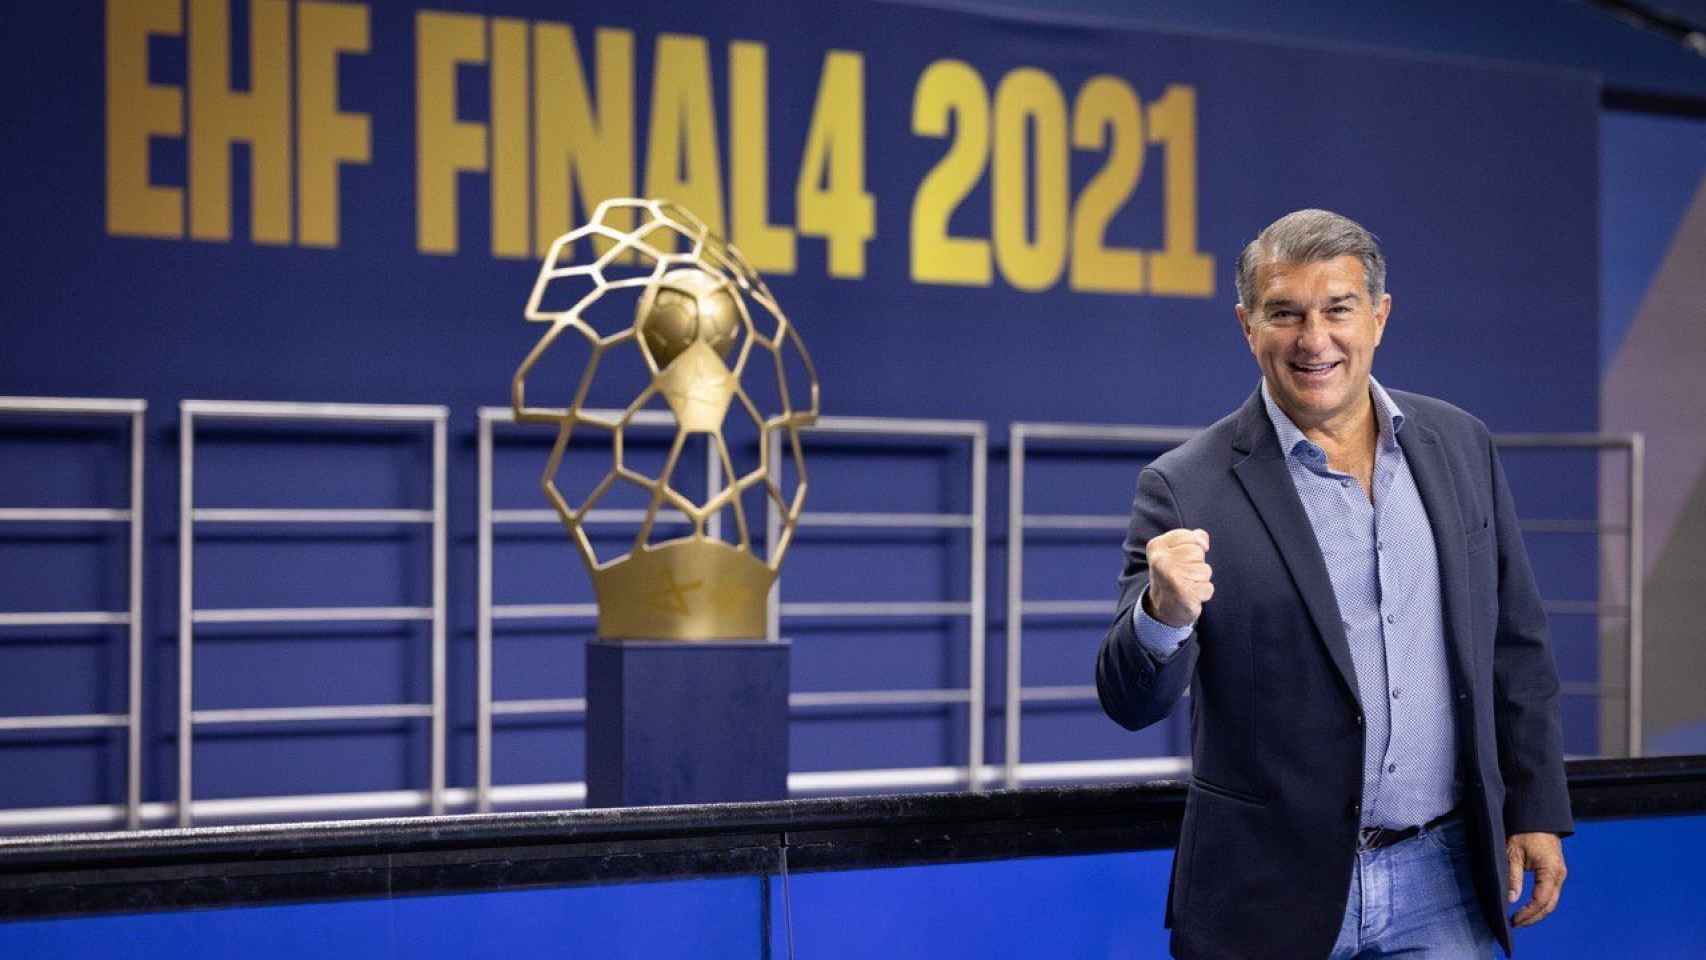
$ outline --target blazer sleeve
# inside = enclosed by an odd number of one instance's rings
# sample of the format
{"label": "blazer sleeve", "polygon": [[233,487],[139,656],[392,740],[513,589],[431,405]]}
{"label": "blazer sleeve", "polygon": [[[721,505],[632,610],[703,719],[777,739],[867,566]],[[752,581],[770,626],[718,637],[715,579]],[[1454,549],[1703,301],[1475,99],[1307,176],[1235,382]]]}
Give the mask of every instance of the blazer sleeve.
{"label": "blazer sleeve", "polygon": [[1135,731],[1166,717],[1190,684],[1199,652],[1199,642],[1195,630],[1166,661],[1157,660],[1137,639],[1133,613],[1149,582],[1149,569],[1145,553],[1147,541],[1164,532],[1184,526],[1175,498],[1165,477],[1151,466],[1141,472],[1124,547],[1124,567],[1118,582],[1119,596],[1113,622],[1101,645],[1096,667],[1097,692],[1105,713],[1122,726]]}
{"label": "blazer sleeve", "polygon": [[1498,617],[1494,642],[1494,710],[1499,769],[1507,791],[1503,810],[1507,834],[1542,831],[1566,836],[1574,830],[1563,760],[1558,678],[1548,636],[1547,618],[1541,603],[1503,469],[1489,438],[1498,564]]}

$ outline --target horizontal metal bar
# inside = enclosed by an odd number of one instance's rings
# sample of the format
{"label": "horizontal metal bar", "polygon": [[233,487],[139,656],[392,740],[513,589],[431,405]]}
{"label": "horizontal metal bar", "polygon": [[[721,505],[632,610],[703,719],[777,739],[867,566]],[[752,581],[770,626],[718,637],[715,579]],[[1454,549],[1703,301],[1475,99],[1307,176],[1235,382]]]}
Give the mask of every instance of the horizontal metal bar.
{"label": "horizontal metal bar", "polygon": [[1025,422],[1015,422],[1010,426],[1014,437],[1027,440],[1082,441],[1144,444],[1176,444],[1185,442],[1201,432],[1202,428],[1192,427],[1106,425]]}
{"label": "horizontal metal bar", "polygon": [[856,706],[955,704],[971,702],[971,691],[967,689],[924,689],[916,690],[798,692],[789,695],[789,706],[797,708]]}
{"label": "horizontal metal bar", "polygon": [[[1022,703],[1072,703],[1081,702],[1092,703],[1098,700],[1097,688],[1093,685],[1047,685],[1021,688],[1018,697]],[[1180,696],[1190,697],[1190,690],[1186,689]]]}
{"label": "horizontal metal bar", "polygon": [[[562,782],[558,783],[507,785],[492,785],[489,793],[492,803],[500,805],[556,805],[563,806],[584,803],[586,798],[586,786],[584,782]],[[471,795],[472,791],[453,789],[446,792],[448,802],[457,795],[465,791]]]}
{"label": "horizontal metal bar", "polygon": [[68,398],[0,396],[0,412],[17,413],[79,415],[88,414],[111,415],[131,415],[146,411],[146,401],[138,399],[102,398]]}
{"label": "horizontal metal bar", "polygon": [[893,418],[869,417],[822,416],[804,430],[811,433],[872,434],[918,436],[972,437],[984,434],[987,429],[985,422],[969,420]]}
{"label": "horizontal metal bar", "polygon": [[[196,800],[192,805],[193,820],[201,822],[362,814],[406,813],[430,809],[430,790],[399,790],[352,793]],[[807,794],[845,791],[965,786],[969,778],[966,766],[945,766],[790,773],[787,780],[790,793]],[[1190,771],[1190,757],[1155,757],[1104,761],[1025,763],[1017,768],[1022,782],[1065,782],[1100,779],[1178,777]],[[0,830],[76,829],[124,824],[126,813],[124,805],[87,805],[0,810]],[[493,804],[572,805],[585,802],[586,787],[582,782],[494,785],[490,793]],[[176,804],[151,801],[140,806],[141,821],[148,826],[176,821]],[[444,790],[445,808],[453,810],[473,809],[475,798],[473,788],[453,787]],[[983,768],[980,779],[989,784],[1000,780],[1000,767]]]}
{"label": "horizontal metal bar", "polygon": [[1022,700],[1027,703],[1096,701],[1098,695],[1095,685],[1056,685],[1048,686],[1022,687],[1020,692]]}
{"label": "horizontal metal bar", "polygon": [[491,702],[490,708],[492,715],[527,716],[539,716],[553,714],[584,714],[587,709],[587,699],[582,698],[503,700]]}
{"label": "horizontal metal bar", "polygon": [[556,524],[562,521],[556,510],[546,509],[514,509],[512,510],[494,510],[490,512],[491,522],[494,526],[508,524]]}
{"label": "horizontal metal bar", "polygon": [[[854,790],[874,790],[928,787],[950,788],[967,785],[970,778],[966,766],[851,770],[793,773],[787,777],[790,793],[824,793]],[[1023,763],[1017,767],[1021,782],[1065,782],[1100,779],[1177,777],[1190,771],[1190,757],[1154,757],[1121,760]],[[1001,779],[1002,771],[998,765],[981,769],[980,781],[993,784]]]}
{"label": "horizontal metal bar", "polygon": [[74,611],[70,612],[34,612],[0,613],[0,627],[48,626],[124,625],[130,622],[129,612]]}
{"label": "horizontal metal bar", "polygon": [[1568,449],[1577,448],[1600,448],[1627,449],[1634,445],[1633,435],[1626,434],[1572,433],[1511,433],[1507,434],[1495,434],[1492,438],[1496,445],[1510,447]]}
{"label": "horizontal metal bar", "polygon": [[1029,530],[1111,530],[1124,531],[1129,527],[1130,517],[1123,515],[1083,515],[1045,514],[1043,515],[1025,515],[1022,519],[1025,528]]}
{"label": "horizontal metal bar", "polygon": [[21,508],[0,508],[0,522],[130,522],[132,512],[122,509],[96,508],[59,508],[25,507]]}
{"label": "horizontal metal bar", "polygon": [[[670,427],[676,423],[672,412],[665,410],[646,409],[633,412],[628,424],[646,427]],[[512,407],[487,406],[478,408],[478,419],[496,424],[511,424],[516,423]],[[580,412],[584,415],[608,421],[618,420],[625,411],[613,408],[582,408]],[[561,417],[567,415],[567,408],[539,408],[548,415]]]}
{"label": "horizontal metal bar", "polygon": [[377,705],[351,705],[320,707],[253,708],[192,711],[191,721],[197,725],[257,723],[273,723],[422,718],[432,716],[432,704],[381,704]]}
{"label": "horizontal metal bar", "polygon": [[569,618],[589,618],[598,616],[596,603],[583,603],[581,604],[516,604],[494,605],[491,609],[491,615],[494,620],[523,620]]}
{"label": "horizontal metal bar", "polygon": [[193,611],[193,623],[267,623],[312,622],[410,621],[432,620],[433,610],[429,607],[333,607],[315,608],[304,607],[300,608],[251,608],[205,609]]}
{"label": "horizontal metal bar", "polygon": [[800,526],[870,528],[971,528],[976,519],[968,514],[898,513],[817,512],[802,513],[798,521]]}
{"label": "horizontal metal bar", "polygon": [[396,509],[321,509],[201,508],[192,511],[192,521],[211,523],[301,523],[328,524],[382,523],[431,524],[435,515],[429,510]]}
{"label": "horizontal metal bar", "polygon": [[[788,791],[795,794],[831,793],[855,790],[886,790],[924,787],[951,788],[966,785],[970,779],[967,766],[926,767],[822,771],[790,773],[787,778]],[[994,779],[986,775],[985,780]]]}
{"label": "horizontal metal bar", "polygon": [[1628,606],[1620,604],[1606,604],[1595,601],[1551,601],[1542,603],[1543,609],[1549,614],[1573,616],[1584,615],[1597,615],[1613,618],[1626,618],[1629,613]]}
{"label": "horizontal metal bar", "polygon": [[125,727],[129,725],[129,716],[125,714],[87,714],[83,715],[60,715],[17,717],[0,717],[0,731],[12,731],[62,729],[83,729]]}
{"label": "horizontal metal bar", "polygon": [[859,617],[961,616],[972,613],[972,604],[963,602],[785,602],[779,605],[782,616]]}
{"label": "horizontal metal bar", "polygon": [[1061,601],[1027,601],[1021,604],[1022,615],[1055,616],[1111,616],[1114,611],[1114,604],[1110,601],[1088,600],[1079,601],[1065,600]]}
{"label": "horizontal metal bar", "polygon": [[1023,763],[1018,767],[1021,782],[1069,782],[1104,779],[1142,778],[1146,779],[1179,777],[1190,773],[1192,759],[1188,756],[1173,757],[1150,757],[1118,760]]}
{"label": "horizontal metal bar", "polygon": [[350,404],[342,403],[243,401],[227,401],[187,399],[180,402],[182,412],[202,418],[268,420],[337,420],[357,422],[432,422],[448,419],[448,408],[441,405]]}
{"label": "horizontal metal bar", "polygon": [[[430,790],[401,790],[335,794],[231,798],[194,801],[192,805],[193,819],[199,823],[234,820],[292,818],[362,814],[401,814],[430,809]],[[79,829],[124,825],[127,811],[123,805],[81,805],[0,810],[0,830],[24,830]],[[165,802],[151,802],[140,805],[140,821],[144,826],[176,823],[176,804]],[[445,791],[447,807],[473,808],[473,789],[452,788]],[[512,790],[516,788],[494,788],[494,798],[500,790]],[[584,799],[584,787],[578,798]]]}
{"label": "horizontal metal bar", "polygon": [[[305,816],[398,813],[429,810],[431,805],[431,792],[427,790],[397,790],[334,794],[196,800],[191,804],[192,818],[198,823],[214,820],[297,818]],[[459,799],[459,805],[471,805],[472,790],[465,790],[453,791],[468,795],[469,799]],[[162,804],[175,812],[175,805]]]}
{"label": "horizontal metal bar", "polygon": [[[561,519],[555,510],[547,509],[492,510],[491,517],[493,525],[539,525],[560,523]],[[638,524],[644,521],[648,511],[641,509],[593,509],[584,515],[581,522],[591,524]],[[662,525],[674,524],[685,525],[693,521],[677,509],[659,510],[656,523]]]}

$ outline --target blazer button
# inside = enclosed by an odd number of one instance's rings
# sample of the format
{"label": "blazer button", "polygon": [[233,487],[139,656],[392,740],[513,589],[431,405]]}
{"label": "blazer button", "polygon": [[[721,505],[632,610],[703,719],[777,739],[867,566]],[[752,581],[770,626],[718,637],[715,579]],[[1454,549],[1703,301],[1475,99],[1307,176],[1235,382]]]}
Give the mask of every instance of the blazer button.
{"label": "blazer button", "polygon": [[1468,698],[1468,694],[1465,692],[1459,692],[1457,695],[1457,699],[1460,701],[1466,701]]}

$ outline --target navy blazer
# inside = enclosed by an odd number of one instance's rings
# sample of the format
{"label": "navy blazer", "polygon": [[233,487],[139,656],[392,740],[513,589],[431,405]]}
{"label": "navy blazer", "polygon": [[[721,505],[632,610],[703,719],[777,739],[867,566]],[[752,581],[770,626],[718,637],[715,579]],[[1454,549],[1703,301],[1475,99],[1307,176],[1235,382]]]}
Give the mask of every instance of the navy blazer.
{"label": "navy blazer", "polygon": [[[1127,539],[1117,612],[1097,658],[1097,684],[1102,706],[1115,721],[1134,731],[1165,717],[1190,687],[1193,771],[1164,914],[1176,956],[1188,958],[1324,958],[1333,946],[1346,905],[1360,823],[1363,762],[1363,718],[1353,664],[1327,569],[1258,390],[1240,409],[1142,470]],[[1408,418],[1399,436],[1437,545],[1467,823],[1472,837],[1476,888],[1487,922],[1508,954],[1511,944],[1504,900],[1507,832],[1549,831],[1566,836],[1573,827],[1562,760],[1557,678],[1543,612],[1506,482],[1485,424],[1448,403],[1418,395],[1388,391]],[[1146,541],[1174,528],[1203,528],[1210,534],[1215,594],[1177,654],[1160,664],[1137,642],[1131,613],[1148,581]]]}

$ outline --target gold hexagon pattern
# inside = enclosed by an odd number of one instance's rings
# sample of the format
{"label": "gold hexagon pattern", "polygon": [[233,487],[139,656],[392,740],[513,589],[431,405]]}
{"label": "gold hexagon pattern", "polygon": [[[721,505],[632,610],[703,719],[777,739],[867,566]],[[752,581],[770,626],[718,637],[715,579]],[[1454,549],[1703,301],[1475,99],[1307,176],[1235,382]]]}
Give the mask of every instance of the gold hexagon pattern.
{"label": "gold hexagon pattern", "polygon": [[[552,424],[558,432],[542,477],[543,488],[591,574],[598,602],[598,636],[609,639],[717,640],[764,637],[766,600],[803,509],[806,480],[799,433],[819,416],[819,382],[805,345],[757,273],[738,252],[687,210],[662,199],[612,199],[599,205],[588,223],[556,239],[545,257],[524,313],[529,321],[551,324],[512,379],[512,404],[517,422]],[[648,500],[639,532],[627,553],[601,560],[585,528],[588,512],[620,481],[643,489]],[[527,378],[564,334],[573,332],[591,350],[568,408],[531,407],[526,402]],[[651,379],[614,418],[593,413],[585,402],[602,358],[616,347],[638,348]],[[580,503],[568,501],[556,480],[577,427],[611,433],[611,463]],[[674,418],[674,435],[659,476],[649,476],[624,461],[625,436],[639,412],[660,397]],[[687,440],[702,434],[721,464],[725,485],[699,503],[670,484]],[[782,518],[780,535],[757,557],[742,494],[760,486]],[[731,413],[756,430],[756,468],[737,474],[723,428]],[[630,323],[593,323],[588,314],[616,291],[640,294]],[[762,409],[742,379],[754,363],[768,365],[764,376],[781,379],[772,409]],[[681,512],[693,528],[687,536],[653,543],[653,531],[664,508]],[[787,498],[771,468],[773,443],[781,443],[793,469],[793,495]],[[729,542],[707,534],[709,520],[725,511],[732,513],[736,536]],[[608,245],[588,263],[572,262],[576,247],[598,237]],[[626,231],[608,225],[614,210],[632,210],[638,225]],[[786,351],[794,351],[797,370],[809,383],[788,389]],[[554,311],[543,306],[553,293],[569,307]]]}

